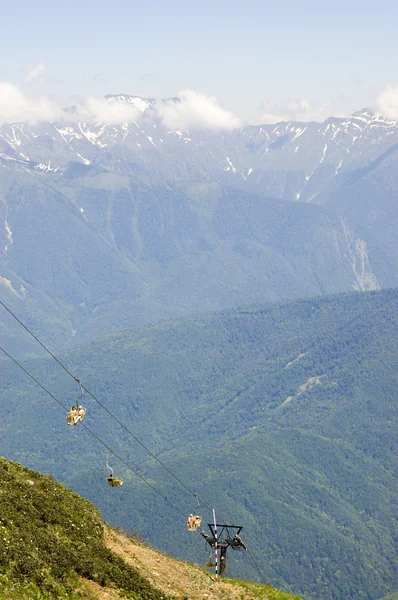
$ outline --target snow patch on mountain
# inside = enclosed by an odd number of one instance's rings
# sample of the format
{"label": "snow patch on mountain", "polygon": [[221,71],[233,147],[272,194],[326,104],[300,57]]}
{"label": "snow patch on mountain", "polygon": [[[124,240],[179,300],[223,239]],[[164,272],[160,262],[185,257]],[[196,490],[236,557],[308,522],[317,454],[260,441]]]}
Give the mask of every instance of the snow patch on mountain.
{"label": "snow patch on mountain", "polygon": [[225,168],[225,171],[233,171],[231,172],[236,173],[236,169],[232,163],[229,157],[227,155],[226,159],[228,164],[228,167]]}
{"label": "snow patch on mountain", "polygon": [[46,172],[57,172],[59,169],[59,167],[52,167],[51,163],[51,159],[48,163],[42,163],[36,164],[34,168],[39,171]]}
{"label": "snow patch on mountain", "polygon": [[10,245],[14,243],[13,242],[12,232],[7,221],[5,221],[5,225],[6,233],[8,241],[8,245],[7,243],[4,249],[6,253],[7,252]]}
{"label": "snow patch on mountain", "polygon": [[82,161],[85,165],[90,165],[91,163],[91,161],[85,158],[80,154],[77,151],[76,153],[77,155]]}
{"label": "snow patch on mountain", "polygon": [[4,277],[0,276],[0,285],[4,286],[7,289],[14,295],[18,297],[20,297],[18,293],[14,288],[10,280]]}
{"label": "snow patch on mountain", "polygon": [[55,130],[58,131],[58,132],[66,143],[70,143],[73,139],[79,140],[82,139],[82,135],[79,134],[74,127],[70,126],[67,126],[63,128],[55,126]]}
{"label": "snow patch on mountain", "polygon": [[326,155],[327,149],[327,144],[325,144],[323,149],[323,153],[320,161],[320,165],[324,160]]}
{"label": "snow patch on mountain", "polygon": [[139,110],[141,114],[145,113],[148,109],[153,108],[154,103],[154,99],[147,99],[137,96],[133,96],[125,94],[120,94],[116,95],[108,95],[104,97],[111,103],[119,102],[132,105]]}
{"label": "snow patch on mountain", "polygon": [[343,159],[341,159],[335,171],[334,175],[335,177],[338,173],[343,163]]}

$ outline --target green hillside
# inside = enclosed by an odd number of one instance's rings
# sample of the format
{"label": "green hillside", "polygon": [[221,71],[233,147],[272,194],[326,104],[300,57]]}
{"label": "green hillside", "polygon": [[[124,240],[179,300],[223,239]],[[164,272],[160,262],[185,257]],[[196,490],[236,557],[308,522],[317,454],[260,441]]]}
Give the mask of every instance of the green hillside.
{"label": "green hillside", "polygon": [[10,599],[31,598],[43,600],[49,598],[81,598],[79,576],[125,591],[129,597],[152,600],[161,600],[165,595],[152,587],[138,572],[127,565],[121,559],[106,548],[103,538],[104,524],[94,506],[71,491],[56,483],[53,478],[44,476],[0,457],[0,524],[2,541],[0,555],[0,597]]}
{"label": "green hillside", "polygon": [[[97,340],[64,356],[63,360],[107,406],[210,506],[215,506],[221,518],[245,525],[242,533],[265,575],[273,584],[316,598],[377,600],[397,589],[396,506],[398,497],[395,456],[397,429],[398,292],[393,290],[367,294],[354,294],[233,310],[151,325],[134,332],[123,332]],[[62,410],[12,365],[4,360],[2,384],[7,416],[0,424],[4,453],[43,471],[49,471],[99,505],[108,520],[141,533],[159,547],[179,556],[205,561],[203,547],[185,531],[182,517],[114,458],[112,465],[127,480],[119,491],[106,487],[105,450],[82,428],[67,429]],[[185,513],[200,510],[206,521],[211,516],[139,446],[87,396],[87,424]],[[76,385],[53,361],[38,359],[23,363],[66,404],[72,404],[77,393]],[[230,576],[257,578],[258,574],[245,555],[230,556]]]}
{"label": "green hillside", "polygon": [[[256,585],[251,582],[223,580],[215,585],[207,575],[196,567],[174,560],[108,528],[94,506],[73,492],[56,483],[53,477],[43,475],[0,457],[0,529],[2,542],[0,546],[0,600],[25,600],[78,599],[97,600],[120,598],[131,598],[137,600],[166,600],[170,597],[196,600],[200,598],[225,598],[225,587],[229,598],[240,599],[244,589],[247,600],[301,600],[297,597],[266,586]],[[161,589],[157,591],[141,571],[149,576],[154,564],[162,573],[162,578],[157,580]],[[130,560],[125,561],[121,556],[127,547]],[[151,579],[159,573],[153,570]],[[86,585],[94,581],[99,585]]]}

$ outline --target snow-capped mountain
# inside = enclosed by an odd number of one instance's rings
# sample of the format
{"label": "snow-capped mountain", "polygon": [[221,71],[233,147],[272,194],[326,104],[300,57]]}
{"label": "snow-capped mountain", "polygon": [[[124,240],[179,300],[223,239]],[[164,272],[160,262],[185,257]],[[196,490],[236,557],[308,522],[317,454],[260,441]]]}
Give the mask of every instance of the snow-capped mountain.
{"label": "snow-capped mountain", "polygon": [[137,96],[133,96],[126,94],[109,94],[104,97],[110,103],[122,103],[134,106],[136,108],[142,113],[144,113],[151,109],[154,109],[155,107],[156,100],[152,98],[144,98]]}
{"label": "snow-capped mountain", "polygon": [[323,123],[305,123],[289,122],[272,125],[248,126],[230,132],[169,130],[164,124],[156,109],[156,100],[126,95],[108,95],[107,102],[129,104],[138,110],[140,116],[136,120],[119,124],[80,122],[66,119],[61,123],[48,123],[32,126],[25,123],[7,124],[0,127],[0,161],[19,165],[24,168],[52,172],[62,171],[70,162],[79,162],[86,165],[94,165],[124,174],[133,174],[137,177],[145,173],[155,181],[182,181],[194,179],[216,180],[250,188],[270,196],[287,200],[322,201],[322,192],[339,174],[352,170],[372,160],[398,142],[398,123],[384,118],[367,110],[360,111],[347,118],[329,118]]}
{"label": "snow-capped mountain", "polygon": [[67,110],[63,121],[31,125],[24,122],[0,126],[0,290],[26,315],[33,318],[57,344],[91,338],[97,335],[167,317],[258,302],[354,290],[369,291],[398,285],[398,202],[397,152],[398,146],[398,124],[364,109],[345,119],[331,117],[323,123],[286,122],[273,125],[247,126],[231,131],[175,130],[167,128],[158,111],[156,100],[125,95],[107,97],[109,103],[131,107],[137,119],[119,124],[77,120],[78,110]]}

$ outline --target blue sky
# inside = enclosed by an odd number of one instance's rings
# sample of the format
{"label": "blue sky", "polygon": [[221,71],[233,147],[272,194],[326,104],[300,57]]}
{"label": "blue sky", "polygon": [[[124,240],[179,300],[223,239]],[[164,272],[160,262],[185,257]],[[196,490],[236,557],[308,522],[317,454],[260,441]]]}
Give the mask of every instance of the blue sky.
{"label": "blue sky", "polygon": [[[22,1],[4,4],[0,26],[0,78],[20,86],[24,93],[32,95],[45,94],[61,102],[68,102],[80,97],[119,92],[158,97],[176,95],[180,90],[191,89],[219,98],[222,105],[245,119],[259,122],[264,112],[282,114],[300,100],[312,109],[334,113],[347,113],[371,104],[387,84],[398,84],[398,3],[389,0],[377,3],[357,0],[328,2],[302,1],[247,1],[203,0],[199,3],[179,0],[142,2],[74,0],[60,4],[46,0],[36,3]],[[26,76],[38,64],[45,65],[45,82],[25,82]]]}

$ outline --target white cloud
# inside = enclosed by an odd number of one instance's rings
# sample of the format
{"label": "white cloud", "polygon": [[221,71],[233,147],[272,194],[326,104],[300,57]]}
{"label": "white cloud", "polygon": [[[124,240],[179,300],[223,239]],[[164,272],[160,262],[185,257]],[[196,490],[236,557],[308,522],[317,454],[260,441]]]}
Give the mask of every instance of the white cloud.
{"label": "white cloud", "polygon": [[25,121],[33,123],[58,119],[61,115],[61,109],[46,97],[42,97],[31,99],[24,95],[18,87],[7,82],[0,81],[0,122],[12,122]]}
{"label": "white cloud", "polygon": [[0,123],[25,121],[31,123],[46,122],[55,120],[90,121],[111,124],[117,124],[138,119],[142,114],[136,106],[119,102],[113,102],[103,98],[89,97],[78,105],[75,112],[66,115],[62,108],[47,97],[29,98],[16,85],[0,80]]}
{"label": "white cloud", "polygon": [[394,120],[398,119],[398,86],[387,85],[377,98],[378,107],[381,113],[386,117]]}
{"label": "white cloud", "polygon": [[44,64],[40,63],[31,70],[26,77],[25,81],[29,83],[34,83],[32,82],[41,83],[45,83],[45,74],[46,70]]}
{"label": "white cloud", "polygon": [[263,108],[264,112],[262,118],[262,123],[276,123],[282,121],[303,121],[307,122],[312,121],[317,121],[322,122],[330,116],[341,116],[333,111],[330,103],[324,103],[318,107],[313,107],[307,99],[292,99],[282,104],[282,106],[272,106],[265,104]]}
{"label": "white cloud", "polygon": [[157,109],[167,127],[174,130],[179,129],[185,130],[190,129],[223,129],[230,130],[238,128],[242,126],[242,121],[232,113],[222,108],[216,98],[191,90],[183,90],[178,95],[179,101],[173,99],[160,101],[157,104]]}
{"label": "white cloud", "polygon": [[[88,97],[76,105],[74,111],[66,113],[61,106],[55,103],[47,97],[31,98],[27,96],[14,84],[0,81],[0,122],[11,122],[26,121],[32,123],[60,120],[73,121],[91,121],[96,123],[119,124],[138,120],[143,115],[138,104],[116,100],[96,97]],[[217,99],[191,90],[184,90],[179,95],[178,100],[164,100],[156,103],[156,110],[170,129],[224,129],[229,130],[241,127],[243,122],[233,114],[221,107]]]}
{"label": "white cloud", "polygon": [[134,121],[140,117],[142,113],[136,106],[118,101],[111,101],[104,98],[93,97],[89,97],[77,108],[77,118],[81,120],[98,122],[110,124],[119,124]]}

